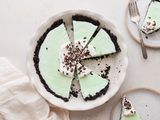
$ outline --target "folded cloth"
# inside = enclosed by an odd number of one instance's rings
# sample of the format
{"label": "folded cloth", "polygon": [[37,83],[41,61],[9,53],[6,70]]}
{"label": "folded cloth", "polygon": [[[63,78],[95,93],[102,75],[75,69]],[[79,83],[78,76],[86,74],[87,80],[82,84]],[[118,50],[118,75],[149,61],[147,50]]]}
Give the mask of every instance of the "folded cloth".
{"label": "folded cloth", "polygon": [[13,66],[9,61],[4,58],[0,58],[0,120],[69,120],[69,112],[56,107],[50,108],[48,103],[39,95],[32,85],[28,77],[28,76],[25,75]]}

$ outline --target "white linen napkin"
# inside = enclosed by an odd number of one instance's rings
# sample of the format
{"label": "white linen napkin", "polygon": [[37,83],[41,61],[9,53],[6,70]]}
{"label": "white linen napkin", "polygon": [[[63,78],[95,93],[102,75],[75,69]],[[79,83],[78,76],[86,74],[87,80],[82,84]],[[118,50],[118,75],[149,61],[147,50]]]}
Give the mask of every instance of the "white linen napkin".
{"label": "white linen napkin", "polygon": [[0,120],[69,120],[69,112],[56,107],[52,108],[50,108],[48,103],[39,95],[32,85],[27,75],[25,75],[14,67],[9,61],[4,58],[0,58]]}

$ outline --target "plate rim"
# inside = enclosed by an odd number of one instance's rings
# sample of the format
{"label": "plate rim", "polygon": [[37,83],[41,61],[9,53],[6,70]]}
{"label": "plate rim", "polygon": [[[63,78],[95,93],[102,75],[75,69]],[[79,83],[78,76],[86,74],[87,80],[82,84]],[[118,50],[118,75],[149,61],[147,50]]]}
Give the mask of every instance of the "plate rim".
{"label": "plate rim", "polygon": [[121,99],[124,95],[131,94],[135,92],[141,91],[145,91],[150,92],[154,94],[160,95],[160,92],[152,88],[140,87],[138,88],[133,88],[126,91],[122,93],[119,97],[119,98],[112,107],[110,112],[110,116],[109,120],[113,120],[114,114],[115,111],[118,104],[120,103]]}
{"label": "plate rim", "polygon": [[[129,23],[128,23],[129,21],[128,21],[128,14],[129,12],[128,11],[130,10],[128,8],[129,3],[131,0],[129,0],[127,1],[127,5],[125,10],[125,20],[124,20],[124,23],[125,23],[124,25],[126,26],[126,28],[131,38],[136,41],[136,42],[140,44],[140,39],[136,36],[134,34],[133,35],[130,28],[129,25],[128,25]],[[148,47],[148,48],[154,48],[154,49],[157,49],[160,48],[160,45],[151,45],[151,44],[146,44],[144,40],[144,43],[146,47]],[[127,23],[127,24],[126,23]],[[126,25],[125,24],[126,24]]]}
{"label": "plate rim", "polygon": [[[92,109],[99,106],[103,104],[114,96],[118,91],[124,81],[124,77],[125,79],[128,64],[127,47],[122,36],[117,29],[111,22],[107,20],[102,16],[96,13],[88,11],[89,10],[67,10],[69,11],[65,11],[51,17],[42,24],[40,26],[38,30],[37,30],[32,38],[28,47],[27,56],[27,74],[28,74],[30,79],[33,84],[33,85],[40,94],[45,99],[55,106],[60,107],[64,109],[70,110],[73,111],[80,111]],[[52,20],[55,19],[60,19],[58,18],[66,14],[75,14],[77,13],[84,14],[85,12],[85,15],[95,16],[109,25],[112,29],[120,39],[119,41],[120,41],[123,47],[124,56],[123,60],[125,64],[124,69],[125,72],[121,73],[121,75],[120,80],[121,80],[117,86],[114,90],[106,100],[100,101],[95,104],[92,104],[88,106],[68,106],[67,107],[66,102],[63,101],[63,102],[54,96],[55,99],[54,104],[52,98],[47,95],[50,94],[44,87],[41,83],[35,70],[33,60],[33,50],[35,49],[36,43],[40,35],[42,35],[46,29],[48,24],[54,21]],[[61,104],[64,102],[66,104]]]}

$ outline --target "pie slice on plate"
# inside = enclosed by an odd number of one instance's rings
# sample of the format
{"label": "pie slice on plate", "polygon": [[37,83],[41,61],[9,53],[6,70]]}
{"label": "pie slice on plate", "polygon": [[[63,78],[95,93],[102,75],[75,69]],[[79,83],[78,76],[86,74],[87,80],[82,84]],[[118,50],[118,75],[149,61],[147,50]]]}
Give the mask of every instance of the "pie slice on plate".
{"label": "pie slice on plate", "polygon": [[145,34],[149,34],[155,32],[160,29],[160,0],[152,0],[150,4],[149,5],[146,15],[144,21],[142,25],[142,30]]}
{"label": "pie slice on plate", "polygon": [[129,101],[125,95],[122,100],[122,108],[121,119],[119,120],[142,120],[139,115],[135,110],[130,100]]}

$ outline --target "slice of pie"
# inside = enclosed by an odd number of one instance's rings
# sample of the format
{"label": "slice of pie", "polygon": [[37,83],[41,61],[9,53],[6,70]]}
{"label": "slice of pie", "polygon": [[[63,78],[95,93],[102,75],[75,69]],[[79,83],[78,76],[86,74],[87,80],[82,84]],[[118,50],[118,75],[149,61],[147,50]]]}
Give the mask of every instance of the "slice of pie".
{"label": "slice of pie", "polygon": [[112,33],[111,32],[111,31],[104,28],[102,28],[93,39],[90,44],[91,45],[95,47],[95,49],[96,53],[94,57],[103,56],[110,54],[111,54],[115,53],[120,52],[120,48],[117,42],[117,37]]}
{"label": "slice of pie", "polygon": [[97,21],[93,19],[86,16],[80,15],[74,15],[73,17],[72,15],[73,22],[74,38],[76,40],[83,40],[88,41],[93,34],[97,27],[100,23]]}
{"label": "slice of pie", "polygon": [[125,95],[122,99],[122,108],[121,119],[119,120],[142,120],[139,115],[135,110],[131,102],[132,101],[129,101],[126,97]]}
{"label": "slice of pie", "polygon": [[149,34],[154,32],[160,29],[160,0],[152,0],[150,4],[149,5],[148,10],[145,17],[144,21],[142,25],[142,30],[145,34]]}
{"label": "slice of pie", "polygon": [[102,77],[95,73],[90,70],[89,68],[85,67],[86,70],[87,68],[90,72],[91,73],[83,77],[79,78],[78,78],[81,89],[81,93],[85,101],[89,100],[93,100],[103,95],[105,95],[109,87],[109,80],[107,79],[102,78]]}
{"label": "slice of pie", "polygon": [[37,43],[37,45],[35,51],[34,60],[36,71],[42,83],[48,92],[52,93],[54,95],[59,98],[63,99],[64,101],[68,101],[70,94],[70,89],[73,77],[74,71],[74,67],[73,67],[69,69],[73,69],[73,71],[70,71],[67,75],[66,65],[64,68],[62,64],[60,64],[60,49],[64,43],[70,42],[65,28],[63,22],[63,20],[59,20],[56,22],[49,28],[47,30],[41,37]]}

